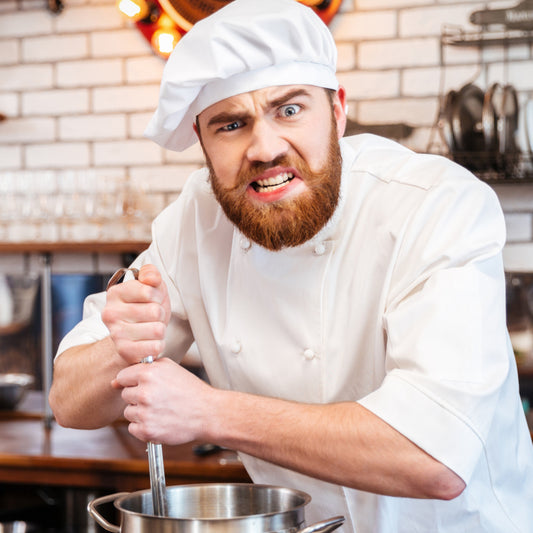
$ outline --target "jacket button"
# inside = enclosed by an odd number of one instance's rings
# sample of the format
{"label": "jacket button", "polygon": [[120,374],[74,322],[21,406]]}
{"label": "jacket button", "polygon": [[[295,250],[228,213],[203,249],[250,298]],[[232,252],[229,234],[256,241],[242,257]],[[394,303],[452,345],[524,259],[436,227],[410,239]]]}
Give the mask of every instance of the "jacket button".
{"label": "jacket button", "polygon": [[305,349],[303,353],[305,359],[310,360],[314,359],[316,356],[315,352],[311,349]]}
{"label": "jacket button", "polygon": [[234,341],[230,348],[232,353],[235,355],[239,354],[241,352],[242,346],[240,342],[238,341]]}
{"label": "jacket button", "polygon": [[325,243],[322,242],[317,244],[314,249],[314,254],[319,256],[323,255],[326,251],[326,247]]}
{"label": "jacket button", "polygon": [[243,237],[240,241],[240,246],[243,251],[246,251],[250,249],[251,247],[251,241],[248,239]]}

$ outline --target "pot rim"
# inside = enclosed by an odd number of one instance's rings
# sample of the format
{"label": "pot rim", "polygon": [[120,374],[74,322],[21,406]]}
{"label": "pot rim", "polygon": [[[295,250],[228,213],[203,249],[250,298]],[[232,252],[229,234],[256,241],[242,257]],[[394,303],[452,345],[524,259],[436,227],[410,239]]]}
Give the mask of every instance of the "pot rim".
{"label": "pot rim", "polygon": [[193,517],[183,517],[161,516],[154,514],[150,514],[123,508],[121,505],[125,501],[134,497],[140,497],[145,494],[151,493],[151,489],[145,489],[121,495],[114,502],[114,507],[122,513],[139,517],[146,517],[151,519],[172,520],[183,522],[211,522],[209,523],[232,521],[248,521],[254,518],[263,518],[277,516],[281,516],[299,511],[309,504],[312,498],[309,494],[299,490],[275,485],[248,483],[198,483],[194,484],[189,484],[168,486],[167,490],[177,489],[184,490],[191,488],[207,487],[212,488],[219,487],[223,488],[234,487],[247,487],[253,490],[273,489],[277,491],[290,493],[302,497],[302,503],[293,506],[285,510],[229,517],[207,517],[203,518]]}

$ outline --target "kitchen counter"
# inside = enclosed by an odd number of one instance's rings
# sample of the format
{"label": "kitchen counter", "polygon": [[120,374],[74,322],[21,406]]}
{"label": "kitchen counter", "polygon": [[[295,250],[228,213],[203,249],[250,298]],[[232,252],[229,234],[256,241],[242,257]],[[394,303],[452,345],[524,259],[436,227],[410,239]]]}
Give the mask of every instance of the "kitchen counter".
{"label": "kitchen counter", "polygon": [[[146,444],[129,435],[126,422],[119,422],[97,430],[77,430],[64,428],[53,422],[50,428],[46,428],[40,409],[39,395],[32,392],[16,411],[0,411],[0,483],[56,485],[61,486],[100,489],[112,491],[134,491],[150,488]],[[235,452],[224,450],[200,457],[193,452],[194,443],[180,446],[163,446],[163,452],[167,485],[212,482],[251,482]]]}

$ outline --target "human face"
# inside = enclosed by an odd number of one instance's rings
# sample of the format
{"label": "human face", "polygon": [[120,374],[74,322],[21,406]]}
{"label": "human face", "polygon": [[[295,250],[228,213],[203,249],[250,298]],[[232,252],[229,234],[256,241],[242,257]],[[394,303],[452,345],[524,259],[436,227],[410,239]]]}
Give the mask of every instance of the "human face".
{"label": "human face", "polygon": [[286,86],[267,88],[229,98],[208,108],[198,116],[199,133],[210,171],[213,190],[226,215],[246,235],[259,244],[271,250],[302,244],[316,234],[330,218],[337,204],[340,183],[341,161],[338,140],[344,129],[344,91],[339,91],[331,100],[325,89],[309,86]]}

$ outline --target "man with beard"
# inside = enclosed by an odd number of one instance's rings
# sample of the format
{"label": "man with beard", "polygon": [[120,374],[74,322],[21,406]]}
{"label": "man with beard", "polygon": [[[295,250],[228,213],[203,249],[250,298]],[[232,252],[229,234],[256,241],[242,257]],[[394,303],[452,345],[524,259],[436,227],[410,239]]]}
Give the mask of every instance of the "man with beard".
{"label": "man with beard", "polygon": [[[504,221],[495,194],[467,171],[444,158],[416,154],[391,141],[369,135],[344,138],[346,94],[335,78],[335,44],[328,30],[312,10],[292,0],[236,0],[197,24],[179,43],[165,67],[158,107],[146,134],[164,147],[181,151],[200,139],[208,167],[192,174],[178,200],[153,221],[153,243],[133,264],[140,275],[86,301],[83,321],[66,336],[59,348],[50,400],[59,424],[87,428],[102,426],[124,414],[134,437],[170,445],[199,440],[237,449],[253,481],[301,489],[314,497],[305,514],[310,523],[342,513],[346,519],[341,531],[362,533],[468,532],[527,532],[533,522],[533,462],[531,442],[518,392],[515,363],[505,326],[505,296],[501,252],[504,242]],[[195,340],[210,383],[198,379],[178,364]],[[152,365],[138,364],[145,356],[159,354]]]}

